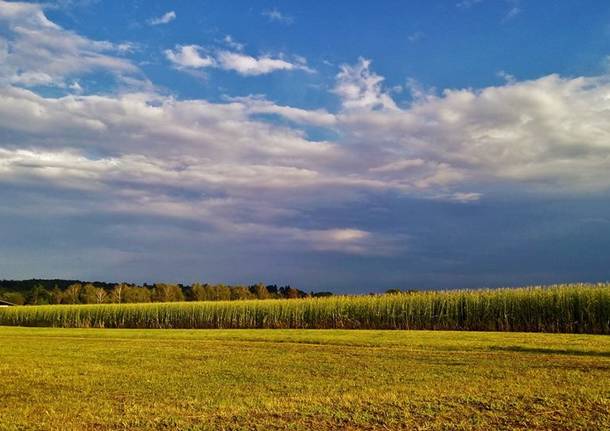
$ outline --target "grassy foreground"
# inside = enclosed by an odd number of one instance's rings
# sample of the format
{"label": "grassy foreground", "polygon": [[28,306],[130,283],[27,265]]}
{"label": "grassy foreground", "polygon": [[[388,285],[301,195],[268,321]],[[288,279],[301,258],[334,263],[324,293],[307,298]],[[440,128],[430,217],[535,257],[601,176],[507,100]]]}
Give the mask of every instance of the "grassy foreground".
{"label": "grassy foreground", "polygon": [[280,300],[219,301],[129,304],[63,305],[13,307],[0,309],[0,325],[25,326],[124,328],[231,328],[366,329],[420,329],[548,332],[610,334],[610,284],[593,285],[577,284],[509,289],[416,292],[412,294],[364,296],[350,296]]}
{"label": "grassy foreground", "polygon": [[589,335],[420,331],[268,330],[148,330],[72,329],[0,327],[0,430],[58,429],[71,430],[157,429],[257,429],[262,430],[361,429],[370,430],[399,429],[475,429],[610,430],[610,337]]}

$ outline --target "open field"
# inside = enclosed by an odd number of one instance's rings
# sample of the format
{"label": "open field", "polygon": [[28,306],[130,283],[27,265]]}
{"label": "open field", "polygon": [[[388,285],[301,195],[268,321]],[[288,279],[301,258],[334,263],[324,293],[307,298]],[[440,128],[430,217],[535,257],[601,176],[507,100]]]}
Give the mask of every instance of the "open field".
{"label": "open field", "polygon": [[0,327],[0,430],[46,429],[82,429],[99,430],[122,429],[291,429],[295,430],[328,429],[497,429],[610,430],[610,336],[563,334],[414,331],[280,330],[127,330]]}
{"label": "open field", "polygon": [[0,325],[23,326],[132,328],[232,328],[365,329],[431,329],[456,330],[548,332],[610,334],[610,285],[589,285],[581,284],[508,289],[448,291],[427,291],[405,294],[365,296],[349,296],[278,300],[217,301],[133,304],[64,305],[13,307],[0,310]]}

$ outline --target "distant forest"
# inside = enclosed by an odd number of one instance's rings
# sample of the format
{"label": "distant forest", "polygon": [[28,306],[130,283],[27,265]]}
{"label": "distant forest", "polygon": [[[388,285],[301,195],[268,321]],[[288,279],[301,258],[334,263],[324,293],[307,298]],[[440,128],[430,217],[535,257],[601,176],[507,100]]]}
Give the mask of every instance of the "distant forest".
{"label": "distant forest", "polygon": [[308,293],[290,286],[265,285],[261,283],[247,286],[218,284],[196,283],[189,285],[160,283],[139,285],[126,283],[85,282],[78,280],[46,279],[32,279],[30,280],[0,280],[0,299],[19,305],[74,304],[127,303],[163,302],[182,301],[210,301],[283,298],[287,299],[307,297],[332,296],[331,292],[312,292]]}

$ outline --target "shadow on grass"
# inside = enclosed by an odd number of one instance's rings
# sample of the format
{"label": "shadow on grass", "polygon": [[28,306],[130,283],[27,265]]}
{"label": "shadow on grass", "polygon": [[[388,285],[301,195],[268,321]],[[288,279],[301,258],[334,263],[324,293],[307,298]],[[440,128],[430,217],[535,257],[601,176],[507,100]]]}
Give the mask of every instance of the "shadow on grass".
{"label": "shadow on grass", "polygon": [[562,349],[558,349],[537,347],[519,346],[516,345],[512,346],[496,346],[490,347],[490,350],[496,351],[517,352],[543,354],[559,355],[578,356],[603,357],[610,358],[610,351],[592,351],[582,350]]}

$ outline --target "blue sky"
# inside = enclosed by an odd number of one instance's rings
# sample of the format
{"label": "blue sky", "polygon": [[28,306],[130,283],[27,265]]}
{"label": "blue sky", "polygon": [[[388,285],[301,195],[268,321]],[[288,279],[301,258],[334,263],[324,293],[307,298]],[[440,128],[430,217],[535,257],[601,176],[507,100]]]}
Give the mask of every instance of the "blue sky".
{"label": "blue sky", "polygon": [[610,225],[610,6],[597,1],[488,0],[348,2],[65,1],[34,3],[0,1],[0,199],[0,278],[58,277],[105,280],[292,284],[303,289],[366,292],[396,288],[457,288],[609,279]]}

